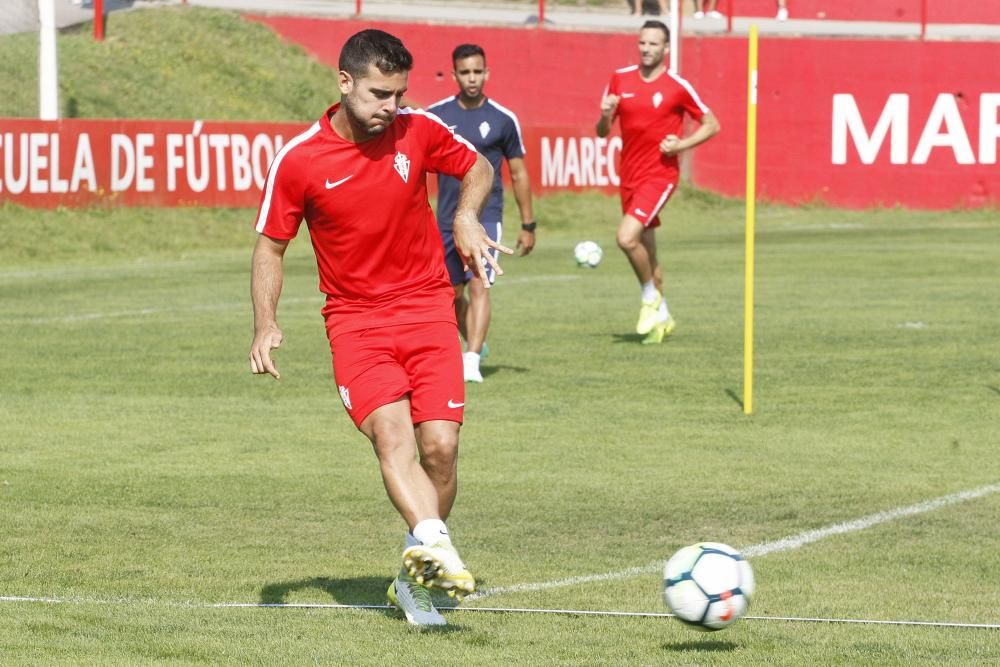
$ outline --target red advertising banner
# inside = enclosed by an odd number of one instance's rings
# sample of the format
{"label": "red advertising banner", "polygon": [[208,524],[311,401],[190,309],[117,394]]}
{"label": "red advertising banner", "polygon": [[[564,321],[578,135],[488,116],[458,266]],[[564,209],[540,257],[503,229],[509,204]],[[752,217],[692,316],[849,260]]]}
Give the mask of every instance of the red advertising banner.
{"label": "red advertising banner", "polygon": [[[44,121],[0,118],[0,201],[45,208],[97,205],[257,207],[270,162],[285,143],[306,128],[308,124],[105,120]],[[570,126],[525,128],[529,170],[536,191],[616,187],[619,183],[616,166],[622,143],[618,137],[597,138],[588,130]]]}
{"label": "red advertising banner", "polygon": [[102,204],[133,206],[213,206],[256,207],[270,162],[286,141],[306,127],[300,123],[250,123],[181,121],[82,120],[44,121],[19,119],[0,119],[0,201],[36,207],[76,206]]}
{"label": "red advertising banner", "polygon": [[[1000,61],[1000,43],[767,38],[760,41],[758,92],[758,195],[765,199],[794,203],[814,200],[852,208],[898,204],[914,208],[976,207],[1000,203],[1000,170],[996,159],[1000,135],[1000,85],[990,64]],[[692,178],[698,186],[738,198],[744,191],[746,108],[746,43],[744,39],[708,38],[685,40],[684,72],[721,121],[722,133],[694,151]]]}

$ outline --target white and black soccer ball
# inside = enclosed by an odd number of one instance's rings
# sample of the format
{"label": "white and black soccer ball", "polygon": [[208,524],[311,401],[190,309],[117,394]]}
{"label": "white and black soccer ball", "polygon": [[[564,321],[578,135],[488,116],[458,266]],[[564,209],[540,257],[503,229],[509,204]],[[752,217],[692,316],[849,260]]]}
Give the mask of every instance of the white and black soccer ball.
{"label": "white and black soccer ball", "polygon": [[582,241],[575,246],[574,253],[577,264],[582,267],[595,268],[600,264],[603,256],[603,252],[600,246],[596,243],[592,241]]}
{"label": "white and black soccer ball", "polygon": [[738,551],[725,544],[709,542],[704,542],[685,547],[676,552],[667,562],[664,569],[663,592],[666,605],[677,619],[697,629],[708,631],[720,630],[730,625],[745,614],[755,590],[755,581],[751,567]]}

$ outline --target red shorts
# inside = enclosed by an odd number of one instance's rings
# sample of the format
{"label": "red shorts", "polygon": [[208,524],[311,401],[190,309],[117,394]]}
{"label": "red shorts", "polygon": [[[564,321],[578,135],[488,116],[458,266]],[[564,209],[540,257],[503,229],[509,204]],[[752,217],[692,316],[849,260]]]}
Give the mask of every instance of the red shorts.
{"label": "red shorts", "polygon": [[462,353],[455,322],[429,322],[345,332],[330,341],[335,379],[345,408],[358,428],[371,411],[409,395],[412,422],[416,424],[430,420],[446,420],[462,423],[464,412],[464,383]]}
{"label": "red shorts", "polygon": [[622,187],[620,192],[622,205],[622,213],[634,217],[647,228],[655,228],[661,225],[658,214],[676,189],[676,181],[656,180],[658,181],[646,181],[633,188]]}

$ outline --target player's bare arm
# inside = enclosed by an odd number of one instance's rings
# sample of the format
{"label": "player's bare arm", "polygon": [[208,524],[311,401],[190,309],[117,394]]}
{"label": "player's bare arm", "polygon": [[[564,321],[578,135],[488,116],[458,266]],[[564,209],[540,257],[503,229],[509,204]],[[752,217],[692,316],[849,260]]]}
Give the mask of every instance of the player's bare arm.
{"label": "player's bare arm", "polygon": [[254,337],[249,354],[251,373],[256,374],[269,374],[276,379],[280,379],[280,375],[271,357],[271,350],[278,348],[283,340],[283,335],[276,321],[276,312],[283,281],[283,257],[288,244],[287,240],[274,239],[262,234],[257,239],[252,258],[251,277],[251,292],[254,314]]}
{"label": "player's bare arm", "polygon": [[534,229],[524,229],[523,225],[532,225],[535,221],[533,211],[530,181],[524,158],[513,158],[507,161],[511,176],[513,193],[518,206],[523,228],[519,232],[516,244],[519,256],[526,256],[533,250],[536,238]]}
{"label": "player's bare arm", "polygon": [[614,117],[615,112],[621,99],[617,95],[609,94],[602,99],[601,106],[601,116],[596,127],[596,134],[600,137],[606,137],[610,132]]}
{"label": "player's bare arm", "polygon": [[484,261],[492,266],[498,276],[504,272],[488,250],[494,248],[506,254],[513,254],[512,250],[491,240],[479,220],[479,215],[492,187],[494,170],[488,161],[481,155],[477,155],[476,162],[460,182],[459,198],[453,224],[453,234],[456,247],[462,259],[473,273],[483,282],[487,288],[491,285],[484,269]]}
{"label": "player's bare arm", "polygon": [[661,142],[659,148],[664,155],[673,156],[690,149],[706,141],[717,134],[721,128],[718,119],[709,111],[703,116],[701,124],[697,130],[683,139],[673,134],[667,135]]}

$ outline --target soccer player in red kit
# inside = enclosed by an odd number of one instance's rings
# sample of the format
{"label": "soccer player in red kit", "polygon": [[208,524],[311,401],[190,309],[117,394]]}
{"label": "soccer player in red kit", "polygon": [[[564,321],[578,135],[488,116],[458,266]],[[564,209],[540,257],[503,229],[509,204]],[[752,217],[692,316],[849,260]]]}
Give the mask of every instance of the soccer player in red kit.
{"label": "soccer player in red kit", "polygon": [[[663,295],[662,274],[656,255],[655,228],[660,225],[659,213],[677,187],[679,176],[678,155],[708,140],[720,130],[719,122],[688,82],[667,70],[665,58],[669,50],[669,29],[661,21],[651,20],[642,25],[639,35],[640,64],[617,70],[605,90],[601,105],[601,115],[596,127],[597,136],[607,136],[615,119],[619,119],[623,144],[620,169],[620,191],[623,215],[617,231],[617,243],[626,255],[641,285],[641,306],[636,332],[645,335],[644,344],[659,343],[674,329],[674,323]],[[688,136],[681,138],[685,113],[699,122],[700,126]]]}
{"label": "soccer player in red kit", "polygon": [[363,30],[346,41],[339,59],[341,100],[306,131],[290,140],[274,158],[268,173],[256,223],[259,234],[253,254],[251,283],[255,331],[250,353],[251,372],[280,378],[271,355],[284,338],[275,318],[283,277],[283,254],[305,219],[317,259],[321,291],[327,295],[324,315],[340,397],[355,426],[372,441],[388,496],[409,527],[402,569],[391,585],[387,597],[416,625],[446,624],[431,602],[430,587],[461,596],[474,590],[475,581],[456,551],[445,524],[456,495],[458,439],[464,404],[463,365],[450,285],[435,217],[428,203],[426,173],[442,172],[462,181],[453,232],[460,254],[487,288],[485,265],[503,274],[489,250],[512,252],[489,239],[477,216],[493,185],[493,170],[487,161],[432,114],[400,107],[413,59],[400,40],[380,30]]}

